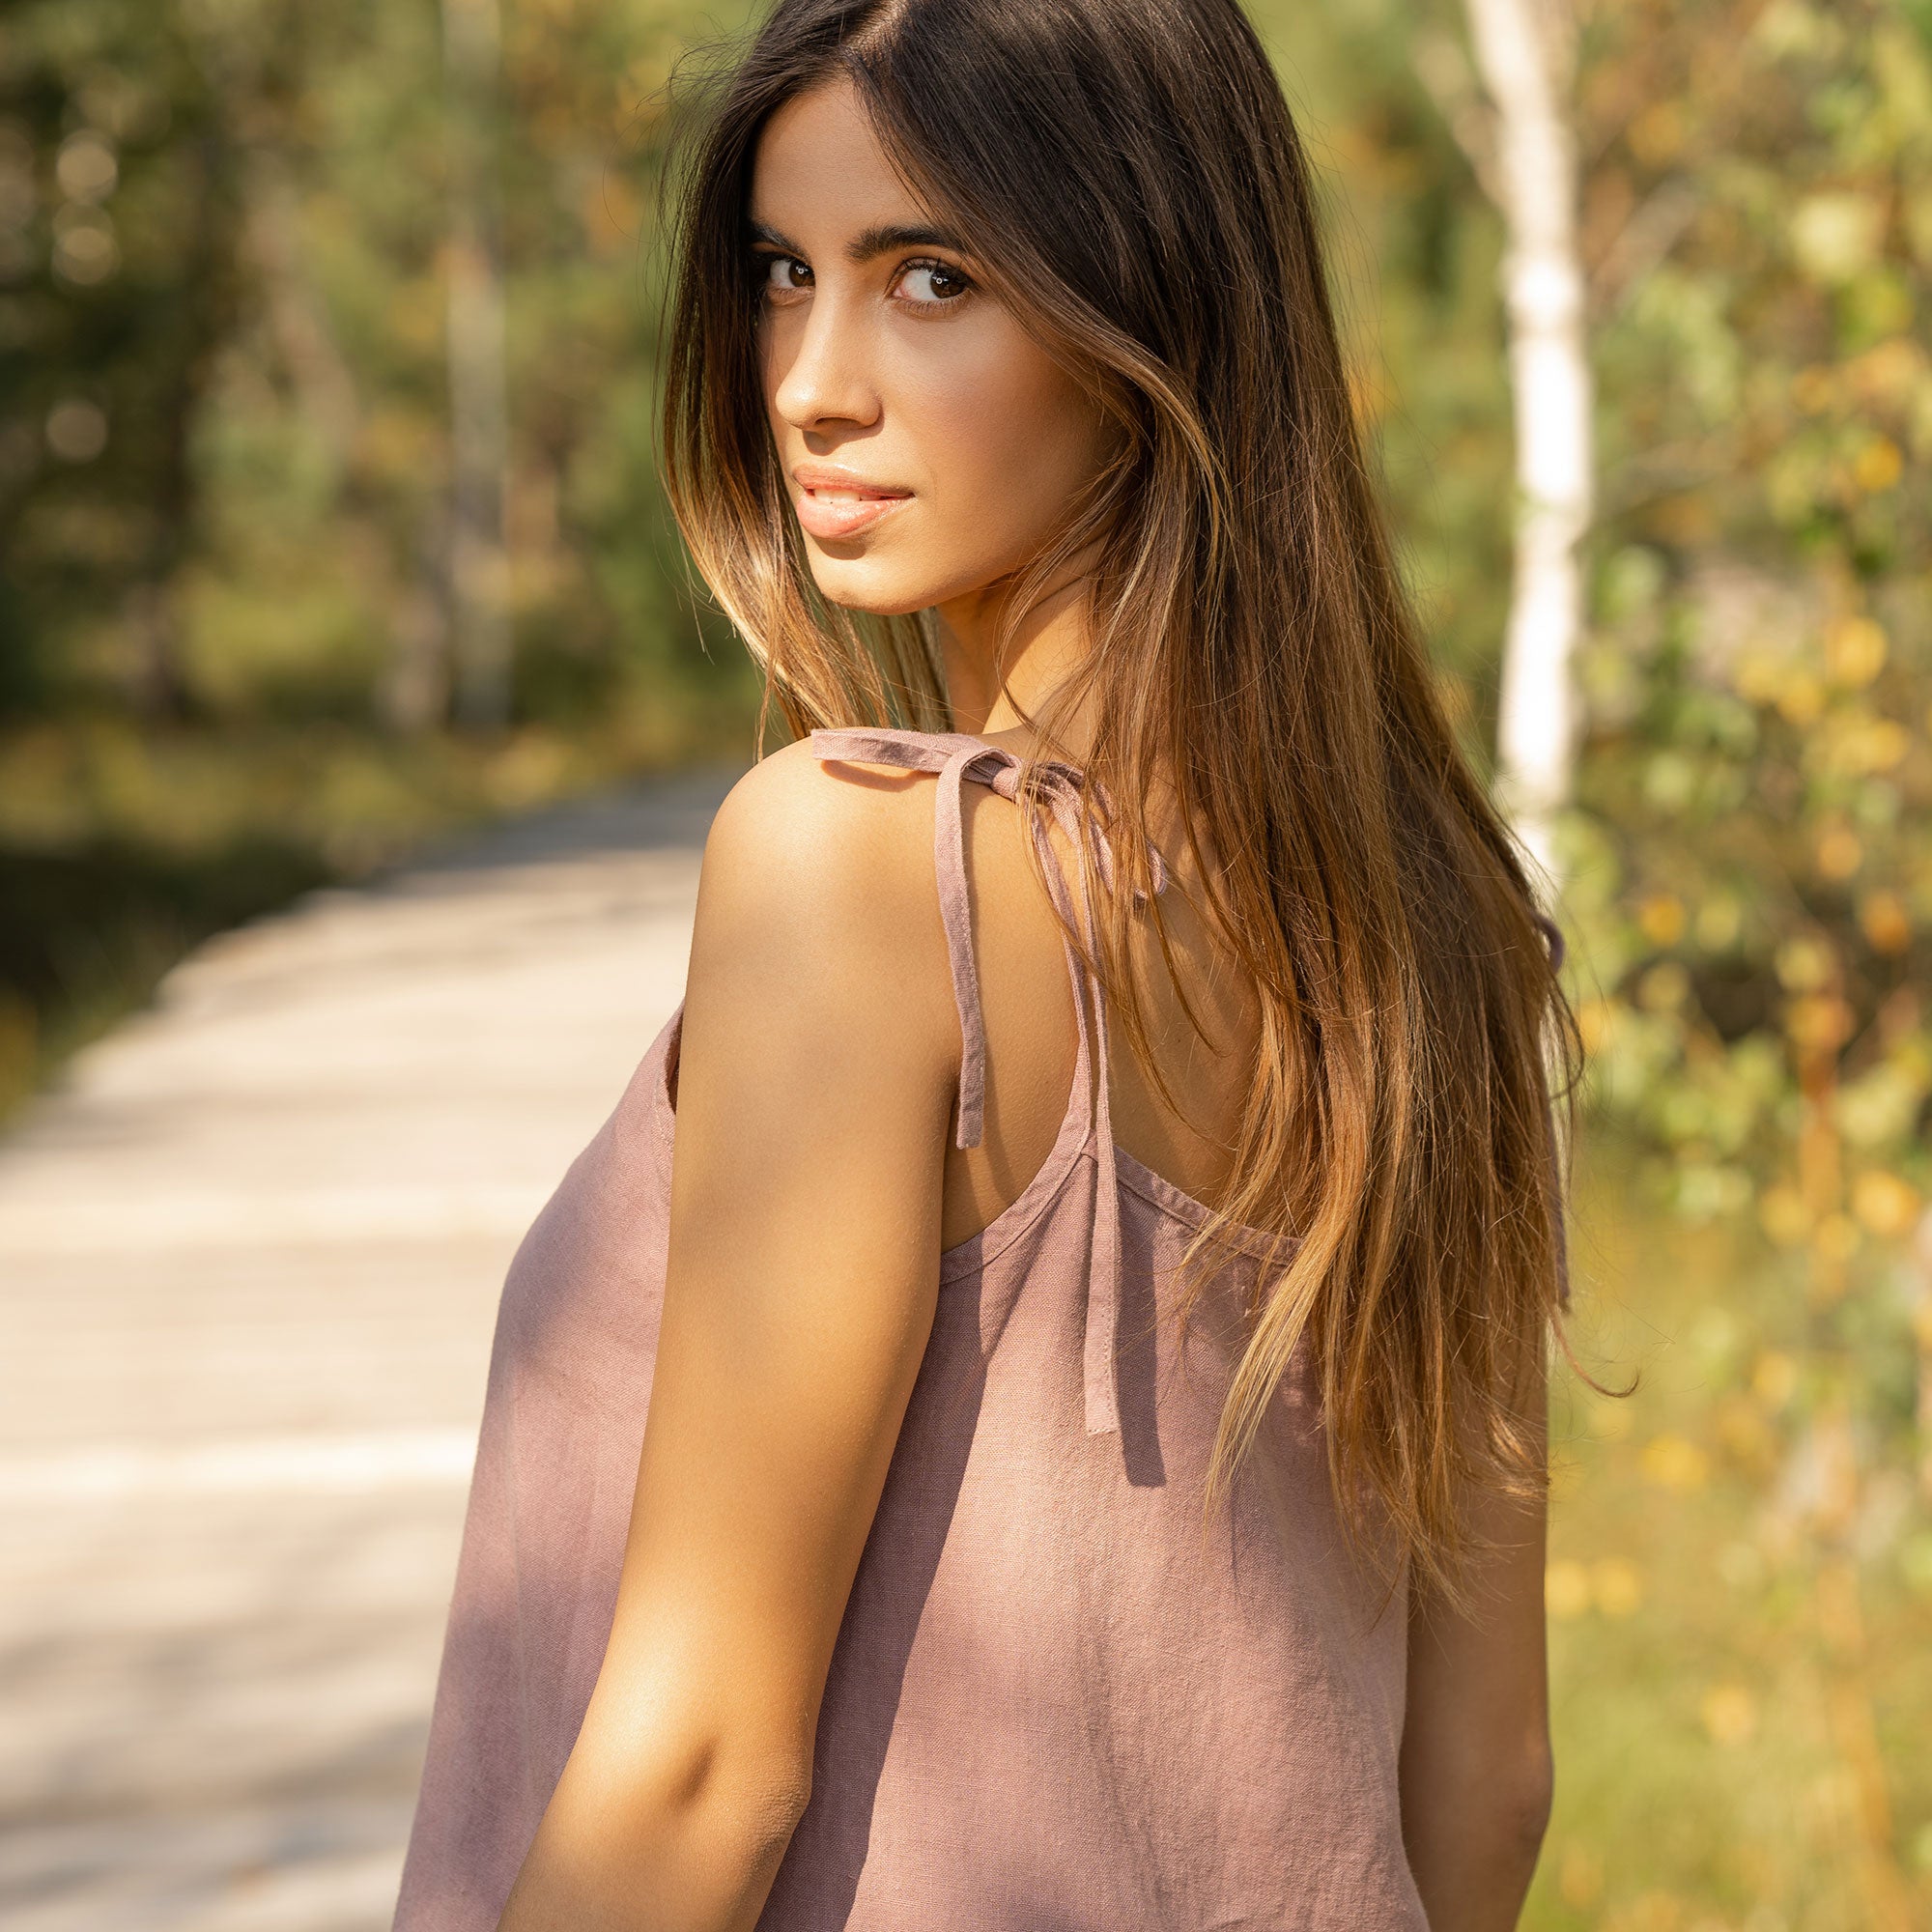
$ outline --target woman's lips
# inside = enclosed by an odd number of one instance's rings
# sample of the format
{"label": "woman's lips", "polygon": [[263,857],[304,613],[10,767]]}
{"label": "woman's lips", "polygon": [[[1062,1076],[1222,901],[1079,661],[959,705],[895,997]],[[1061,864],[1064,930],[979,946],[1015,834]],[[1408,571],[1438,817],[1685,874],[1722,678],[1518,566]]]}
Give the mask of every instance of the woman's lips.
{"label": "woman's lips", "polygon": [[910,493],[886,491],[845,481],[807,483],[801,479],[801,493],[796,505],[801,526],[809,534],[826,541],[849,537],[875,525],[895,507],[910,499]]}

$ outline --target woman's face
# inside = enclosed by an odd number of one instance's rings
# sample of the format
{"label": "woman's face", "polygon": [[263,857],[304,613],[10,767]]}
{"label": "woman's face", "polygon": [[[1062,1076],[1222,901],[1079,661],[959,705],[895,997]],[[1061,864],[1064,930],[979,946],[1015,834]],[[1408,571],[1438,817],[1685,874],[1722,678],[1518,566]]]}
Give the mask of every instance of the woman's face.
{"label": "woman's face", "polygon": [[891,167],[851,84],[841,80],[794,99],[769,121],[756,153],[750,212],[764,395],[779,458],[818,587],[831,602],[878,614],[903,614],[972,595],[1031,561],[1072,497],[1103,462],[1105,428],[1093,403],[976,278],[969,237],[951,233],[915,200]]}

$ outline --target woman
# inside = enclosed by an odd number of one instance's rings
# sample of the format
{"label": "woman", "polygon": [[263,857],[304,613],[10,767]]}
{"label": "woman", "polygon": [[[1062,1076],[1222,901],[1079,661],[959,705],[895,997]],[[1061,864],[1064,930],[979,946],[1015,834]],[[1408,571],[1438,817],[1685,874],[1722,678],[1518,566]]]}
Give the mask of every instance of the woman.
{"label": "woman", "polygon": [[781,0],[718,99],[688,184],[668,394],[668,482],[689,544],[800,736],[738,783],[707,839],[686,1000],[520,1250],[504,1293],[463,1556],[398,1922],[406,1931],[774,1928],[1504,1927],[1520,1906],[1549,1802],[1541,1604],[1544,1358],[1563,1274],[1545,1053],[1569,1048],[1568,1017],[1515,849],[1456,753],[1396,579],[1351,421],[1300,152],[1270,67],[1233,0]]}

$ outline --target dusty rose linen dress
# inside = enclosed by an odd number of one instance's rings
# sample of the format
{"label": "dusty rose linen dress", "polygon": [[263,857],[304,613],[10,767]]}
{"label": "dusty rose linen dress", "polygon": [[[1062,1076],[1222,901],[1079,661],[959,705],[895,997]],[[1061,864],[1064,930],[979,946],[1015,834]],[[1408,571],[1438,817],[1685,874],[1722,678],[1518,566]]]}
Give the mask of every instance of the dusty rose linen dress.
{"label": "dusty rose linen dress", "polygon": [[[1427,1929],[1400,1833],[1396,1765],[1405,1709],[1406,1597],[1378,1590],[1342,1551],[1311,1387],[1291,1377],[1231,1510],[1206,1522],[1201,1492],[1250,1256],[1231,1256],[1183,1344],[1161,1312],[1183,1242],[1208,1210],[1113,1143],[1107,1096],[1105,1007],[1068,947],[1081,1036],[1067,1111],[1043,1169],[988,1229],[941,1256],[937,1316],[833,1658],[817,1734],[812,1795],[758,1922],[779,1932],[852,1927],[873,1932],[1230,1932],[1235,1928]],[[582,1719],[608,1637],[652,1375],[665,1271],[680,1008],[526,1237],[506,1280],[424,1775],[395,1920],[399,1932],[491,1932]],[[819,756],[935,771],[938,882],[964,1037],[957,1140],[979,1140],[984,1054],[959,816],[962,781],[1014,793],[1013,755],[963,733],[816,731]],[[1045,774],[1056,815],[1108,857],[1070,766]]]}

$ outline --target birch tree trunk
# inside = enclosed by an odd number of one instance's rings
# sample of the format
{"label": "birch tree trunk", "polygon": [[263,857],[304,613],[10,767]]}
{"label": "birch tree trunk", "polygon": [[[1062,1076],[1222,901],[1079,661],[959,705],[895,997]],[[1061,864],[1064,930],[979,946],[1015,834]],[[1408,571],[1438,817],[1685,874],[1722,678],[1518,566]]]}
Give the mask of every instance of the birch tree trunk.
{"label": "birch tree trunk", "polygon": [[449,531],[449,599],[454,639],[456,710],[461,721],[490,729],[508,723],[511,694],[511,644],[505,516],[507,446],[504,303],[498,243],[496,147],[500,60],[499,0],[441,0],[446,97],[450,136],[450,187],[446,336],[451,424],[451,483]]}
{"label": "birch tree trunk", "polygon": [[1512,601],[1505,644],[1498,730],[1498,762],[1502,796],[1531,855],[1555,877],[1553,818],[1569,795],[1576,733],[1572,667],[1583,613],[1579,548],[1592,515],[1592,384],[1586,343],[1585,286],[1577,246],[1578,166],[1564,102],[1574,71],[1574,33],[1559,0],[1465,0],[1477,67],[1493,110],[1491,178],[1508,231],[1503,278],[1514,410],[1518,496]]}

